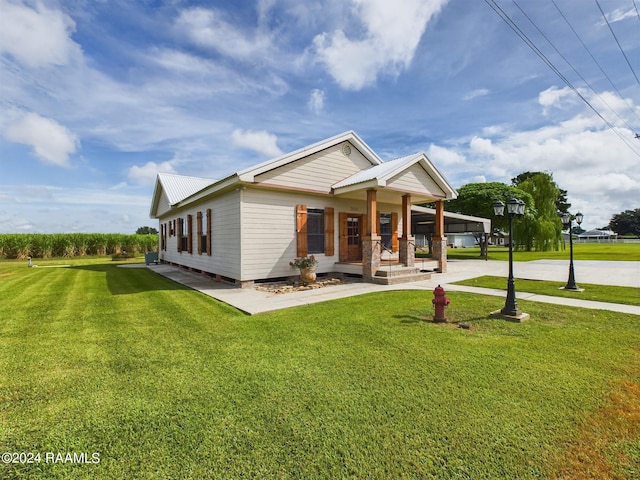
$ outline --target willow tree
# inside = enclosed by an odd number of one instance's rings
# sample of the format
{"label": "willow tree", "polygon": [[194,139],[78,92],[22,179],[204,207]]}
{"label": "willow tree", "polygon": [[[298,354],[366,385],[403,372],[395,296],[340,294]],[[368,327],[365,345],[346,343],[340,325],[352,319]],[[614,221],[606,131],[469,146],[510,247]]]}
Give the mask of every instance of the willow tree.
{"label": "willow tree", "polygon": [[554,181],[552,175],[548,173],[536,172],[518,184],[517,188],[530,194],[534,201],[535,207],[535,215],[527,215],[519,222],[514,222],[514,229],[519,245],[528,251],[533,249],[540,251],[558,250],[562,239],[562,224],[558,214],[558,201],[561,195],[561,191]]}

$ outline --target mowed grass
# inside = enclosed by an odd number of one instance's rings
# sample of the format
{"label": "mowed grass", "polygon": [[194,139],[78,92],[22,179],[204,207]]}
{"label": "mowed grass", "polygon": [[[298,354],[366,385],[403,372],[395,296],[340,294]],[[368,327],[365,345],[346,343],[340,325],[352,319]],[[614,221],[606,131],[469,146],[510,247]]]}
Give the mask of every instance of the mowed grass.
{"label": "mowed grass", "polygon": [[[22,262],[0,262],[0,452],[42,452],[40,464],[0,464],[0,478],[58,479],[259,478],[432,478],[436,479],[639,478],[640,466],[640,317],[519,301],[533,319],[520,325],[487,318],[487,313],[501,307],[502,299],[452,292],[447,314],[452,322],[470,322],[470,330],[423,321],[432,315],[431,292],[406,291],[367,295],[249,317],[225,305],[142,269],[121,268],[97,260],[73,263],[71,268],[27,268]],[[44,464],[44,452],[99,452],[99,464]]]}
{"label": "mowed grass", "polygon": [[[624,261],[640,261],[640,243],[574,243],[574,260]],[[533,251],[529,252],[523,251],[514,251],[513,257],[515,261],[531,261],[544,259],[563,260],[569,261],[570,250],[568,243],[565,248],[557,251]],[[471,248],[447,248],[447,255],[449,259],[481,259],[479,246]],[[488,259],[508,261],[508,247],[496,246],[490,246],[488,252]],[[417,254],[422,257],[427,254]]]}
{"label": "mowed grass", "polygon": [[[632,305],[640,305],[640,288],[628,287],[579,283],[578,287],[585,290],[581,292],[564,290],[566,282],[559,282],[525,279],[515,279],[516,288],[518,292],[525,292],[543,295],[594,301],[616,303]],[[507,283],[505,277],[489,276],[483,276],[470,279],[454,282],[455,284],[487,288],[507,290]]]}

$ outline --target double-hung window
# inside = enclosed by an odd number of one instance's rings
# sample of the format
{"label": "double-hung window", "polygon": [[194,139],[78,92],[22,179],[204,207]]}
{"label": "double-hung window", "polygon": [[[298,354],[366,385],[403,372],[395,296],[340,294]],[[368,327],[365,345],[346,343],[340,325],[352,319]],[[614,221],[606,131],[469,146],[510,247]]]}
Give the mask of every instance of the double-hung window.
{"label": "double-hung window", "polygon": [[325,252],[325,214],[324,209],[307,209],[307,250],[308,254],[320,254]]}

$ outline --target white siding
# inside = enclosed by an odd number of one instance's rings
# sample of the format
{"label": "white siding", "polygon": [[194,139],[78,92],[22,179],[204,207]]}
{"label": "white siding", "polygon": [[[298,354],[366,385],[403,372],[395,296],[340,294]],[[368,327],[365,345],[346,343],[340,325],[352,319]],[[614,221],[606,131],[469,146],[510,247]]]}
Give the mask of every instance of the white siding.
{"label": "white siding", "polygon": [[160,197],[158,201],[158,205],[156,215],[159,217],[164,214],[170,210],[170,206],[166,193],[163,191],[161,191]]}
{"label": "white siding", "polygon": [[401,173],[390,179],[387,183],[387,187],[402,191],[412,192],[414,193],[418,192],[430,194],[437,196],[444,196],[445,194],[441,188],[437,184],[419,164],[415,164],[409,169]]}
{"label": "white siding", "polygon": [[[158,220],[161,224],[179,218],[185,218],[189,214],[193,216],[193,253],[177,251],[177,235],[171,236],[167,233],[167,250],[160,252],[160,259],[207,272],[243,281],[292,276],[299,273],[288,265],[295,258],[297,253],[296,234],[296,205],[303,204],[310,208],[334,207],[334,255],[328,257],[323,254],[314,254],[319,262],[317,273],[326,273],[335,271],[334,263],[339,261],[339,212],[366,214],[366,201],[300,193],[282,192],[252,188],[246,188],[192,205],[187,208],[171,212]],[[197,211],[205,213],[208,207],[212,209],[212,256],[197,253]],[[380,203],[377,210],[382,213],[399,213],[399,236],[402,231],[400,206]],[[203,219],[203,231],[207,230]]]}
{"label": "white siding", "polygon": [[[296,257],[297,250],[296,235],[296,205],[303,204],[310,208],[334,207],[334,255],[329,257],[322,254],[313,254],[319,262],[316,272],[321,273],[335,272],[334,265],[339,259],[339,212],[366,214],[366,202],[319,195],[296,194],[256,189],[245,189],[243,193],[242,211],[243,225],[243,233],[242,280],[253,280],[296,275],[298,271],[291,269],[288,263]],[[383,213],[399,213],[399,235],[401,231],[401,215],[399,206],[380,204],[379,211]]]}
{"label": "white siding", "polygon": [[[190,214],[193,218],[193,253],[177,252],[177,235],[170,237],[167,231],[167,251],[160,251],[160,259],[185,266],[235,279],[240,279],[241,242],[240,213],[240,191],[234,191],[216,198],[207,200],[180,210],[169,213],[158,220],[161,224],[179,218],[185,218]],[[212,211],[212,255],[198,254],[197,239],[197,212],[205,213],[209,207]],[[206,223],[203,218],[203,233],[206,233]]]}
{"label": "white siding", "polygon": [[332,185],[352,175],[357,172],[372,166],[370,162],[354,147],[350,146],[351,152],[348,157],[341,151],[346,142],[278,168],[257,176],[255,180],[258,184],[263,182],[272,185],[286,186],[330,193]]}

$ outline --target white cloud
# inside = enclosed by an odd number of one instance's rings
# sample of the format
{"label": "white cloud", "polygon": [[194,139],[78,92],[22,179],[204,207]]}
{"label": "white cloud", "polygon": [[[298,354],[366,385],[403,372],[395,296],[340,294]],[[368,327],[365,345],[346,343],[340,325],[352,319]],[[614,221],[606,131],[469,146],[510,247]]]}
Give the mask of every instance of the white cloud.
{"label": "white cloud", "polygon": [[[590,124],[581,117],[566,122],[530,131],[514,132],[494,140],[488,138],[474,137],[469,144],[469,163],[467,169],[489,175],[492,179],[507,182],[517,174],[528,171],[546,171],[552,173],[557,184],[568,191],[568,198],[574,209],[580,208],[589,218],[587,223],[591,228],[606,225],[611,215],[632,207],[635,199],[640,198],[640,177],[637,170],[638,155],[609,129],[603,130],[580,129],[575,126]],[[632,132],[620,128],[621,134],[631,138]]]}
{"label": "white cloud", "polygon": [[361,23],[365,31],[356,38],[350,38],[344,28],[330,33],[323,33],[316,36],[312,42],[319,62],[325,65],[331,75],[343,89],[358,90],[375,83],[380,73],[396,75],[409,66],[422,36],[430,19],[439,12],[448,0],[407,0],[392,2],[385,0],[352,0],[352,12],[351,21]]}
{"label": "white cloud", "polygon": [[2,184],[0,190],[20,200],[11,204],[11,208],[5,208],[6,204],[0,199],[0,232],[28,231],[33,232],[125,232],[134,233],[136,226],[153,224],[148,217],[151,194],[150,187],[130,187],[116,192],[94,185],[84,186],[12,185]]}
{"label": "white cloud", "polygon": [[256,131],[236,129],[232,134],[232,140],[235,145],[239,147],[256,151],[269,157],[275,157],[279,156],[283,153],[277,145],[277,136],[264,131]]}
{"label": "white cloud", "polygon": [[43,117],[35,113],[29,112],[18,118],[7,126],[4,132],[4,137],[10,141],[32,146],[35,154],[47,163],[62,166],[69,166],[69,155],[75,152],[79,144],[77,136],[67,128],[48,118]]}
{"label": "white cloud", "polygon": [[431,144],[427,151],[427,155],[432,162],[437,165],[450,166],[461,165],[465,163],[466,161],[465,157],[457,152],[451,150],[446,148]]}
{"label": "white cloud", "polygon": [[155,181],[158,173],[176,173],[175,170],[170,162],[163,162],[159,164],[150,160],[149,162],[142,166],[135,165],[129,168],[127,176],[130,180],[142,185],[152,185]]}
{"label": "white cloud", "polygon": [[538,102],[543,108],[543,114],[548,114],[551,107],[561,108],[568,97],[573,105],[579,97],[568,87],[566,87],[559,89],[553,86],[539,93],[538,98]]}
{"label": "white cloud", "polygon": [[312,112],[317,113],[321,112],[323,110],[325,97],[326,94],[324,90],[316,89],[312,89],[308,102],[308,107]]}
{"label": "white cloud", "polygon": [[[609,22],[612,23],[620,21],[629,18],[637,17],[638,13],[637,9],[631,8],[625,9],[619,8],[614,10],[607,15]],[[605,25],[605,21],[602,21],[601,25]]]}
{"label": "white cloud", "polygon": [[476,98],[488,95],[491,91],[485,88],[481,88],[483,89],[477,89],[472,91],[465,95],[462,99],[466,101],[472,100]]}
{"label": "white cloud", "polygon": [[237,59],[247,60],[261,56],[266,57],[273,45],[268,35],[258,32],[251,34],[246,33],[223,19],[220,11],[198,7],[184,10],[176,21],[176,28],[189,38],[194,43],[201,46],[214,49],[224,55]]}
{"label": "white cloud", "polygon": [[65,65],[76,55],[81,54],[80,47],[70,37],[75,28],[75,24],[73,20],[61,11],[48,8],[39,1],[32,8],[20,2],[4,0],[0,0],[0,10],[2,14],[0,18],[0,53],[8,53],[24,65],[31,67],[38,67],[48,65]]}

